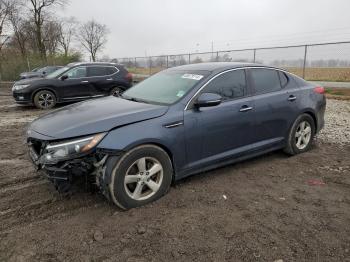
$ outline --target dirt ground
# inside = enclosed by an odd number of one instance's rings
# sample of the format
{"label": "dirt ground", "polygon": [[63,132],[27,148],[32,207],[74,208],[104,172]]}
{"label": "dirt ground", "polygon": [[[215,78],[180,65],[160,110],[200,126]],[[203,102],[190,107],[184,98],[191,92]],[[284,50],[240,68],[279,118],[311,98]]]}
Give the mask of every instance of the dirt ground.
{"label": "dirt ground", "polygon": [[[331,129],[333,118],[340,115],[345,120],[339,120],[345,128],[350,126],[350,103],[343,101],[330,101],[327,111],[327,126],[310,152],[293,157],[287,157],[281,151],[191,177],[174,185],[166,196],[151,205],[124,212],[108,204],[100,194],[89,193],[82,189],[66,199],[56,193],[52,185],[36,172],[27,157],[23,134],[26,124],[44,112],[30,108],[16,106],[8,95],[0,97],[0,261],[227,261],[350,261],[350,143],[348,138],[339,143],[327,137],[338,132],[340,136],[345,132],[335,126]],[[346,114],[332,108],[336,103],[341,105]]]}

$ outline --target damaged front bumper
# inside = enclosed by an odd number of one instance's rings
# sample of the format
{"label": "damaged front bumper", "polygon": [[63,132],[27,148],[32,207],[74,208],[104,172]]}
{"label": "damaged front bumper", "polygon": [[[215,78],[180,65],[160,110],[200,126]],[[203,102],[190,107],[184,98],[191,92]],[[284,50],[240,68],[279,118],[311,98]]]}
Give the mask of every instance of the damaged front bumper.
{"label": "damaged front bumper", "polygon": [[90,184],[95,184],[105,196],[107,193],[107,186],[105,176],[105,163],[110,156],[117,156],[123,153],[120,151],[113,151],[93,148],[93,149],[86,153],[81,155],[53,161],[46,158],[45,155],[44,150],[48,144],[48,142],[35,139],[28,139],[29,155],[37,170],[42,170],[48,179],[53,182],[58,190],[63,192],[67,192],[71,185],[76,181],[83,179]]}

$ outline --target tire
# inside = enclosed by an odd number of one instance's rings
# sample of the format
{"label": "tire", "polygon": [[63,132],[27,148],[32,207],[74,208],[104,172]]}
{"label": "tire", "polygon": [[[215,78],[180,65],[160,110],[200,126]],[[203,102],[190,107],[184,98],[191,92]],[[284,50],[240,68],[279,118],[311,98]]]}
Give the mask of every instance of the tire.
{"label": "tire", "polygon": [[172,181],[173,171],[172,164],[167,153],[162,149],[153,145],[143,145],[133,149],[126,153],[117,161],[107,161],[106,173],[111,169],[110,177],[111,175],[111,182],[108,187],[110,199],[119,207],[125,210],[145,205],[158,199],[168,192]]}
{"label": "tire", "polygon": [[48,90],[43,90],[36,93],[33,100],[36,107],[40,109],[49,109],[53,108],[56,104],[57,100],[55,94],[52,92]]}
{"label": "tire", "polygon": [[110,94],[110,95],[115,96],[117,97],[121,95],[124,91],[121,87],[115,87],[111,89]]}
{"label": "tire", "polygon": [[284,147],[284,152],[290,155],[294,155],[305,152],[309,150],[312,144],[315,133],[315,124],[314,120],[310,115],[306,114],[301,114],[295,121],[289,132],[287,140],[287,144],[285,148]]}

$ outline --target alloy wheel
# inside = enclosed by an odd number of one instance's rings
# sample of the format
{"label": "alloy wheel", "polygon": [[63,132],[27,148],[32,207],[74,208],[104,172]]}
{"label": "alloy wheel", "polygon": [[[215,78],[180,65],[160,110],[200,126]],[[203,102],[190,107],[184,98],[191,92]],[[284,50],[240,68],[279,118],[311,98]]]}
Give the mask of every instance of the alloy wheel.
{"label": "alloy wheel", "polygon": [[39,105],[43,108],[48,108],[52,106],[54,102],[54,99],[52,95],[48,93],[43,93],[39,96],[38,101]]}
{"label": "alloy wheel", "polygon": [[116,96],[114,97],[118,97],[122,94],[122,90],[120,88],[116,88],[112,90],[111,95]]}
{"label": "alloy wheel", "polygon": [[300,122],[297,128],[295,135],[295,139],[296,147],[300,150],[301,150],[305,149],[308,145],[311,139],[312,135],[312,129],[310,123],[307,121],[303,121],[301,122]]}
{"label": "alloy wheel", "polygon": [[134,162],[128,169],[125,176],[124,180],[124,184],[125,190],[128,196],[133,199],[138,201],[147,199],[151,197],[158,191],[161,186],[163,179],[163,168],[159,161],[154,158],[148,157],[143,157]]}

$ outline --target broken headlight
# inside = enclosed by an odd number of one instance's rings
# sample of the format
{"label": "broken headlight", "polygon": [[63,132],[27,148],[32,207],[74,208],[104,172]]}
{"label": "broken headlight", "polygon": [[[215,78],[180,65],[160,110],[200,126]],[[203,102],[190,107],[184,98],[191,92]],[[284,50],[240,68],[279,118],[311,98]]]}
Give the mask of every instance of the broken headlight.
{"label": "broken headlight", "polygon": [[102,133],[94,135],[73,140],[56,143],[48,144],[45,149],[45,153],[43,156],[44,160],[50,162],[54,162],[62,159],[71,158],[87,153],[91,150],[102,140],[106,133]]}

